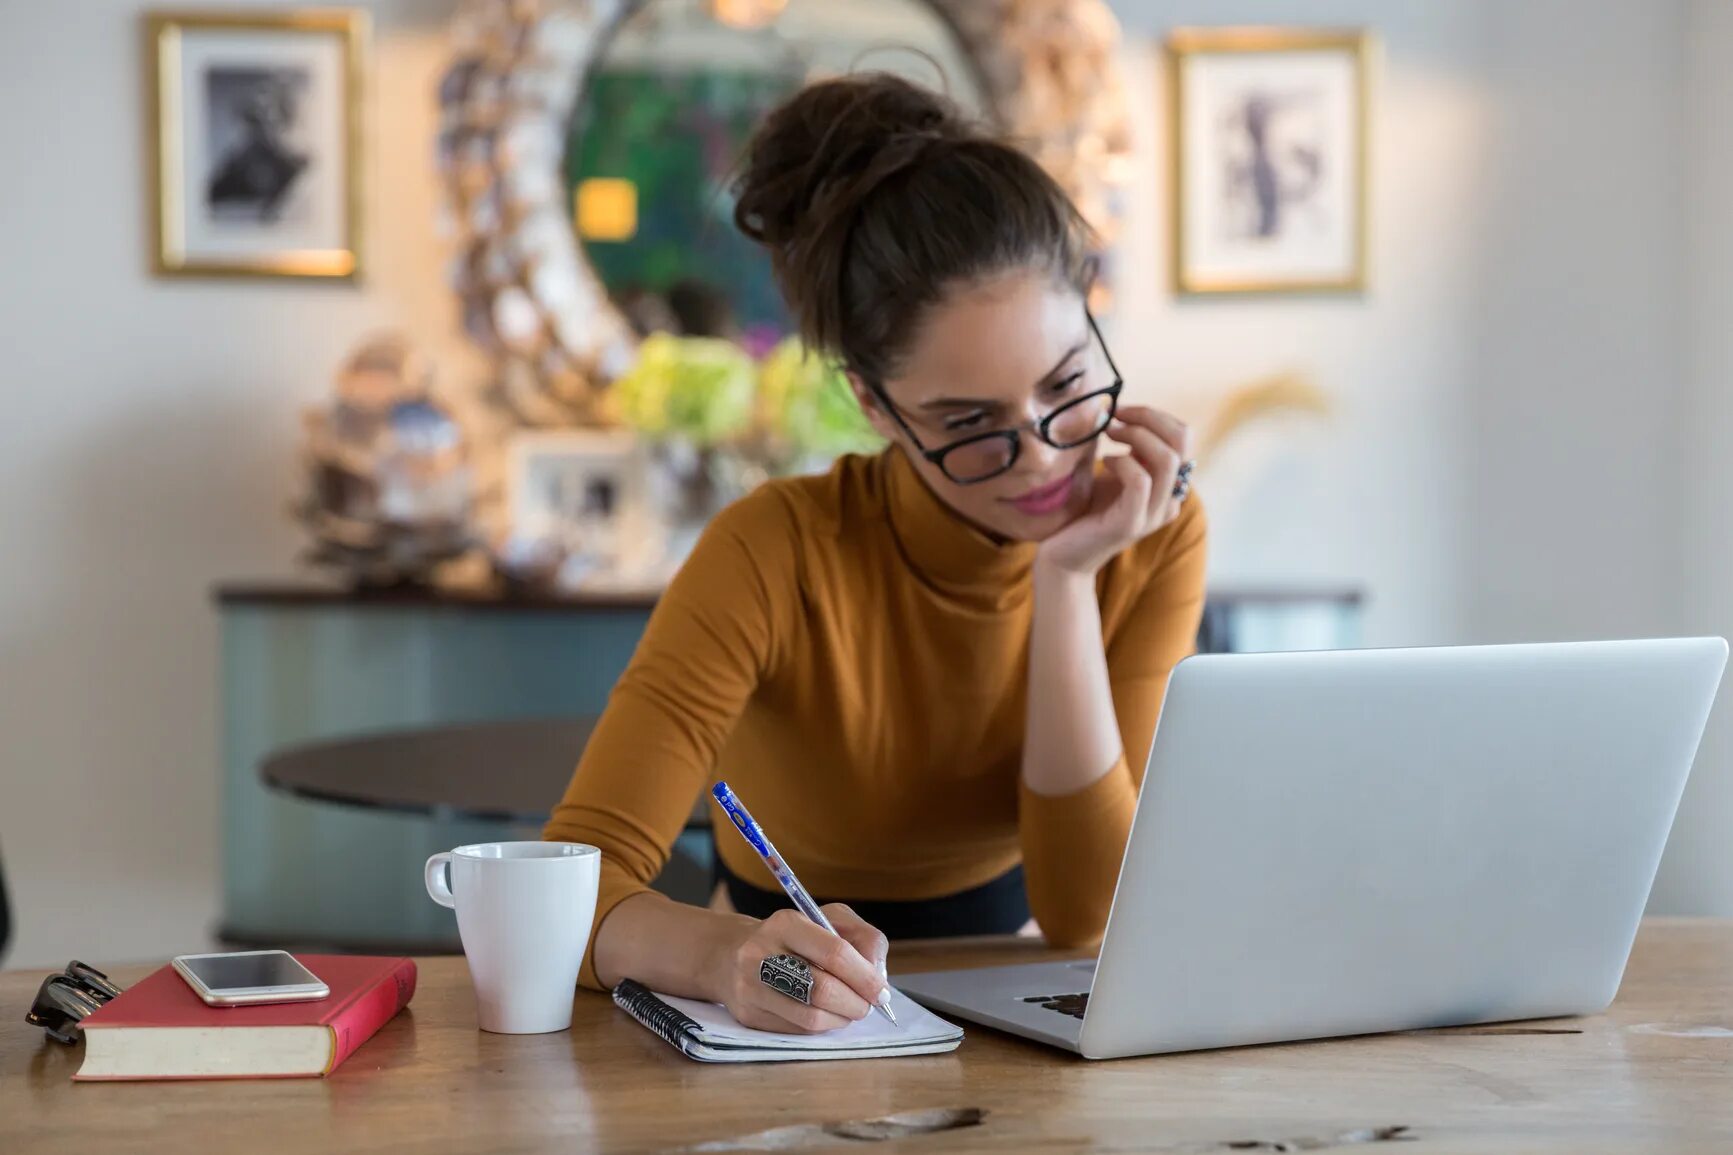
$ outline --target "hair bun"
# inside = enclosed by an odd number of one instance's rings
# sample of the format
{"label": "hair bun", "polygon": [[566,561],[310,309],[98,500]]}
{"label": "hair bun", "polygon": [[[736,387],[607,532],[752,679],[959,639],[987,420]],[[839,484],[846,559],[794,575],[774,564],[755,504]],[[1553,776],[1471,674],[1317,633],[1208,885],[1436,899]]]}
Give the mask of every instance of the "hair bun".
{"label": "hair bun", "polygon": [[777,284],[807,346],[839,359],[866,380],[885,378],[905,351],[922,312],[955,285],[1015,267],[1043,268],[1082,290],[1089,231],[1060,187],[1032,157],[974,123],[945,96],[882,72],[817,83],[796,93],[766,118],[746,149],[735,185],[735,226],[768,250]]}
{"label": "hair bun", "polygon": [[944,96],[888,73],[869,73],[822,82],[802,90],[770,114],[749,145],[735,184],[735,222],[743,233],[771,249],[773,257],[799,241],[803,234],[864,198],[876,185],[939,146],[977,136],[960,109]]}

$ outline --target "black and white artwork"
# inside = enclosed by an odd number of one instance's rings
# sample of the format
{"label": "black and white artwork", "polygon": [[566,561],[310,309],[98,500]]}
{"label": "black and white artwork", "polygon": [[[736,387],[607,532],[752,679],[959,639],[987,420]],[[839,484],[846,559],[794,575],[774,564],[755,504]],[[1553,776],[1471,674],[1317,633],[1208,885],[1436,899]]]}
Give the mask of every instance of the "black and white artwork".
{"label": "black and white artwork", "polygon": [[263,225],[303,219],[310,210],[308,189],[317,178],[313,144],[303,109],[311,82],[309,70],[299,67],[258,67],[214,65],[205,70],[209,169],[202,188],[206,211],[211,220]]}
{"label": "black and white artwork", "polygon": [[1176,56],[1178,167],[1176,186],[1177,287],[1186,292],[1354,289],[1363,279],[1363,132],[1360,46],[1356,40],[1337,46],[1299,47],[1287,50],[1229,51],[1200,46]]}
{"label": "black and white artwork", "polygon": [[357,121],[361,16],[323,9],[317,13],[158,17],[152,27],[156,43],[159,181],[158,268],[171,274],[238,273],[314,276],[352,276],[358,264]]}
{"label": "black and white artwork", "polygon": [[1315,88],[1287,92],[1253,87],[1237,94],[1223,113],[1213,138],[1223,187],[1218,239],[1224,243],[1276,243],[1302,233],[1322,238],[1340,230],[1342,222],[1332,219],[1333,206],[1325,196],[1324,157],[1338,153],[1348,142],[1332,139],[1331,126],[1321,114],[1322,96]]}
{"label": "black and white artwork", "polygon": [[644,571],[660,554],[659,525],[650,504],[649,459],[644,445],[629,433],[592,430],[561,430],[520,432],[511,439],[507,475],[510,535],[525,542],[556,544],[568,561],[562,575],[590,585]]}
{"label": "black and white artwork", "polygon": [[532,480],[539,490],[538,500],[547,524],[574,531],[580,535],[598,532],[611,532],[622,484],[619,478],[606,475],[597,476],[584,469],[574,471],[563,461],[544,457],[533,465]]}

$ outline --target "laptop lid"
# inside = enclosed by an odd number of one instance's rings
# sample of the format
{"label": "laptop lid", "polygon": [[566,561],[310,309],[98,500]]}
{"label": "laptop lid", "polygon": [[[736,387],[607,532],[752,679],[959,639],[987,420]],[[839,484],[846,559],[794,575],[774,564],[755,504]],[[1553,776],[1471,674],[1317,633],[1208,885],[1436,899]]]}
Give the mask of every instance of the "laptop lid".
{"label": "laptop lid", "polygon": [[1080,1040],[1082,1054],[1102,1057],[1597,1011],[1614,996],[1727,657],[1722,638],[1197,656],[1174,669],[1156,734]]}

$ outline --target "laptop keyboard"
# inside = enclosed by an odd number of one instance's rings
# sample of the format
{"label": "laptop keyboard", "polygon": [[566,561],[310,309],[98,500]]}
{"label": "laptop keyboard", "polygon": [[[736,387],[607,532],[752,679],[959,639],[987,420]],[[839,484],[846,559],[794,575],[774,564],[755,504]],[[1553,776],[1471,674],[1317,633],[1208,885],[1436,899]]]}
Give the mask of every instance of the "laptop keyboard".
{"label": "laptop keyboard", "polygon": [[1020,1001],[1039,1005],[1046,1009],[1082,1020],[1085,1016],[1089,993],[1083,993],[1031,996],[1023,997]]}

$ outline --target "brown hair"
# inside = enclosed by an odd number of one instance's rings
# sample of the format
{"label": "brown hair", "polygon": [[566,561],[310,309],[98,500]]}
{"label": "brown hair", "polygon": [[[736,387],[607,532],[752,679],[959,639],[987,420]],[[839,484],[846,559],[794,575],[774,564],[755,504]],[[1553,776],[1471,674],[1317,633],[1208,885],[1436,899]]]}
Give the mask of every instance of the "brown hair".
{"label": "brown hair", "polygon": [[892,375],[912,342],[926,311],[953,288],[1023,267],[1043,268],[1083,292],[1091,276],[1091,233],[1062,189],[1028,154],[972,124],[949,99],[894,76],[875,72],[808,86],[773,111],[751,139],[735,184],[737,228],[769,250],[775,276],[805,341],[875,384]]}

